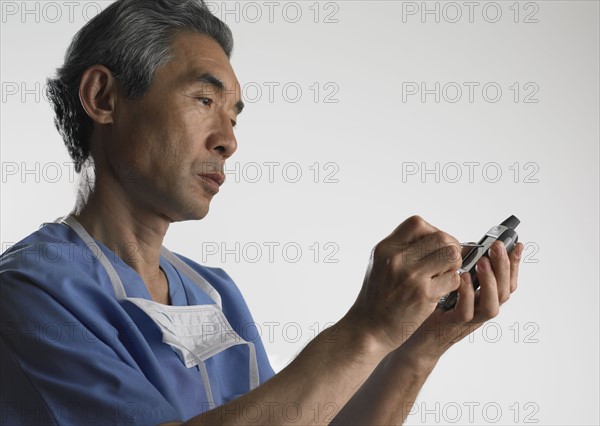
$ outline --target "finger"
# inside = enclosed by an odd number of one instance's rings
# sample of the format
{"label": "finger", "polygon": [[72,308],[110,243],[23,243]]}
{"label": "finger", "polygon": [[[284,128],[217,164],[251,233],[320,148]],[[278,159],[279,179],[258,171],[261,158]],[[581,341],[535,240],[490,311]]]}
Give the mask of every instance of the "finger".
{"label": "finger", "polygon": [[474,316],[474,311],[475,291],[474,291],[470,273],[464,273],[460,274],[461,282],[458,292],[459,297],[454,309],[453,315],[457,321],[465,323],[471,321]]}
{"label": "finger", "polygon": [[386,239],[399,243],[412,243],[420,239],[429,234],[439,231],[439,230],[427,222],[419,216],[415,215],[408,218],[399,225]]}
{"label": "finger", "polygon": [[453,244],[447,244],[432,252],[418,261],[416,270],[422,273],[426,273],[432,278],[438,275],[444,274],[449,272],[456,273],[461,266],[462,262],[462,258],[460,254],[460,246]]}
{"label": "finger", "polygon": [[514,250],[510,253],[509,257],[510,261],[510,293],[514,292],[517,288],[518,284],[518,275],[521,258],[522,252],[524,247],[522,243],[518,243]]}
{"label": "finger", "polygon": [[413,243],[403,243],[397,244],[386,241],[386,250],[392,251],[401,258],[402,263],[411,265],[411,269],[416,273],[421,274],[430,278],[444,273],[453,270],[459,269],[462,263],[461,249],[460,244],[455,238],[444,232],[437,231],[426,235],[419,240]]}
{"label": "finger", "polygon": [[502,304],[508,300],[510,296],[511,266],[508,254],[504,245],[501,241],[496,241],[490,248],[489,256],[496,281],[499,303]]}
{"label": "finger", "polygon": [[435,280],[438,284],[434,284],[439,288],[448,289],[448,285],[438,283],[448,283],[453,287],[450,291],[457,289],[460,283],[458,273],[461,263],[458,253],[458,248],[455,246],[447,246],[431,254],[423,259],[419,259],[413,255],[406,256],[409,258],[404,258],[404,262],[406,266],[406,271],[410,271],[409,276],[418,276],[426,279]]}
{"label": "finger", "polygon": [[477,244],[473,242],[468,242],[466,246],[462,246],[461,249],[461,257],[464,259],[471,251],[475,249],[476,248],[469,245],[473,245]]}
{"label": "finger", "polygon": [[448,247],[448,246],[452,246],[453,250],[448,251],[447,253],[441,252],[441,254],[451,255],[452,260],[462,259],[462,248],[459,241],[449,234],[439,230],[425,236],[413,244],[417,247],[415,255],[423,259],[428,256]]}
{"label": "finger", "polygon": [[438,299],[459,288],[461,284],[460,276],[456,270],[451,270],[439,275],[432,278],[432,284],[435,298]]}
{"label": "finger", "polygon": [[487,320],[495,317],[499,312],[499,306],[497,286],[495,276],[491,266],[490,261],[487,257],[482,257],[478,262],[476,266],[476,271],[480,285],[478,301],[478,304],[476,308],[476,320]]}

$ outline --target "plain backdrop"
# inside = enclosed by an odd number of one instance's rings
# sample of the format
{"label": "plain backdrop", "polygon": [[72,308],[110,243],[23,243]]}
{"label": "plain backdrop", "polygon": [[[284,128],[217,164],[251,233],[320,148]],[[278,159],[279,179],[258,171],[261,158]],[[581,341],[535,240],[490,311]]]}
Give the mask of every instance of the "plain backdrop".
{"label": "plain backdrop", "polygon": [[[492,226],[514,213],[523,221],[517,230],[525,246],[519,288],[498,317],[446,353],[425,385],[409,419],[409,424],[598,424],[599,376],[598,239],[599,147],[599,5],[598,1],[470,2],[337,1],[333,2],[227,2],[211,2],[212,10],[232,27],[236,43],[232,60],[247,106],[237,125],[238,151],[227,165],[227,182],[213,201],[209,215],[201,222],[173,224],[164,245],[207,265],[223,267],[235,280],[249,303],[275,370],[283,368],[316,333],[345,314],[360,289],[371,248],[407,217],[416,214],[462,241],[476,241]],[[44,93],[45,78],[54,74],[74,33],[109,2],[6,2],[2,2],[1,45],[1,233],[2,251],[40,226],[70,211],[77,182]]]}

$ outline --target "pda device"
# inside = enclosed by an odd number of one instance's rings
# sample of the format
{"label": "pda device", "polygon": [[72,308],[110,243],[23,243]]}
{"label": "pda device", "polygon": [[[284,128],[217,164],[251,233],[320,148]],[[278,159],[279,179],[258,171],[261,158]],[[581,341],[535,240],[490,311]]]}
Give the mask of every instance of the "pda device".
{"label": "pda device", "polygon": [[[464,258],[459,273],[470,273],[475,291],[479,288],[479,282],[477,276],[475,267],[477,263],[482,256],[488,256],[489,249],[493,242],[497,240],[502,241],[506,248],[508,253],[512,252],[518,241],[518,237],[515,228],[519,225],[520,221],[516,216],[512,215],[499,225],[494,226],[481,238],[477,244],[472,245],[473,247],[469,253]],[[458,299],[458,291],[453,291],[441,299],[439,303],[440,307],[446,310],[452,309],[455,305]]]}

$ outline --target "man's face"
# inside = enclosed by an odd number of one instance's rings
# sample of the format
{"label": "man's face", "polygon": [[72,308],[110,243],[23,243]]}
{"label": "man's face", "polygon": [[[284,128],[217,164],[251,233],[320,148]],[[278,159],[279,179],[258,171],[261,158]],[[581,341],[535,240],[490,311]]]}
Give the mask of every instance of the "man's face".
{"label": "man's face", "polygon": [[219,175],[223,176],[224,163],[236,150],[237,142],[232,129],[243,106],[240,100],[239,84],[227,57],[219,44],[209,37],[200,34],[185,32],[174,37],[172,41],[173,59],[155,72],[152,84],[140,100],[130,101],[121,95],[116,103],[110,138],[103,149],[110,168],[117,173],[129,199],[138,207],[173,221],[203,218],[208,212],[210,201],[218,190]]}

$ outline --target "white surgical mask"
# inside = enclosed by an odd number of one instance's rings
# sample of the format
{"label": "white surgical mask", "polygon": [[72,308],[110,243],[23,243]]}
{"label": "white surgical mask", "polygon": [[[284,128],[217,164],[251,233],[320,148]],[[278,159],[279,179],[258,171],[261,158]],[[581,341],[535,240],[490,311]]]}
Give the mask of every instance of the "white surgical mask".
{"label": "white surgical mask", "polygon": [[[204,291],[215,303],[209,305],[173,306],[161,304],[148,299],[127,297],[125,290],[119,276],[113,266],[100,250],[94,253],[109,276],[116,296],[119,300],[126,300],[134,304],[150,317],[162,332],[162,342],[171,346],[188,369],[198,365],[209,404],[215,406],[212,390],[205,363],[207,359],[233,346],[240,345],[247,345],[249,350],[249,391],[259,385],[258,363],[254,344],[245,340],[234,331],[221,308],[221,299],[219,293],[199,274],[183,261],[162,246],[161,253],[178,271],[183,273]],[[97,244],[75,218],[69,215],[60,221],[75,231],[88,247]]]}

